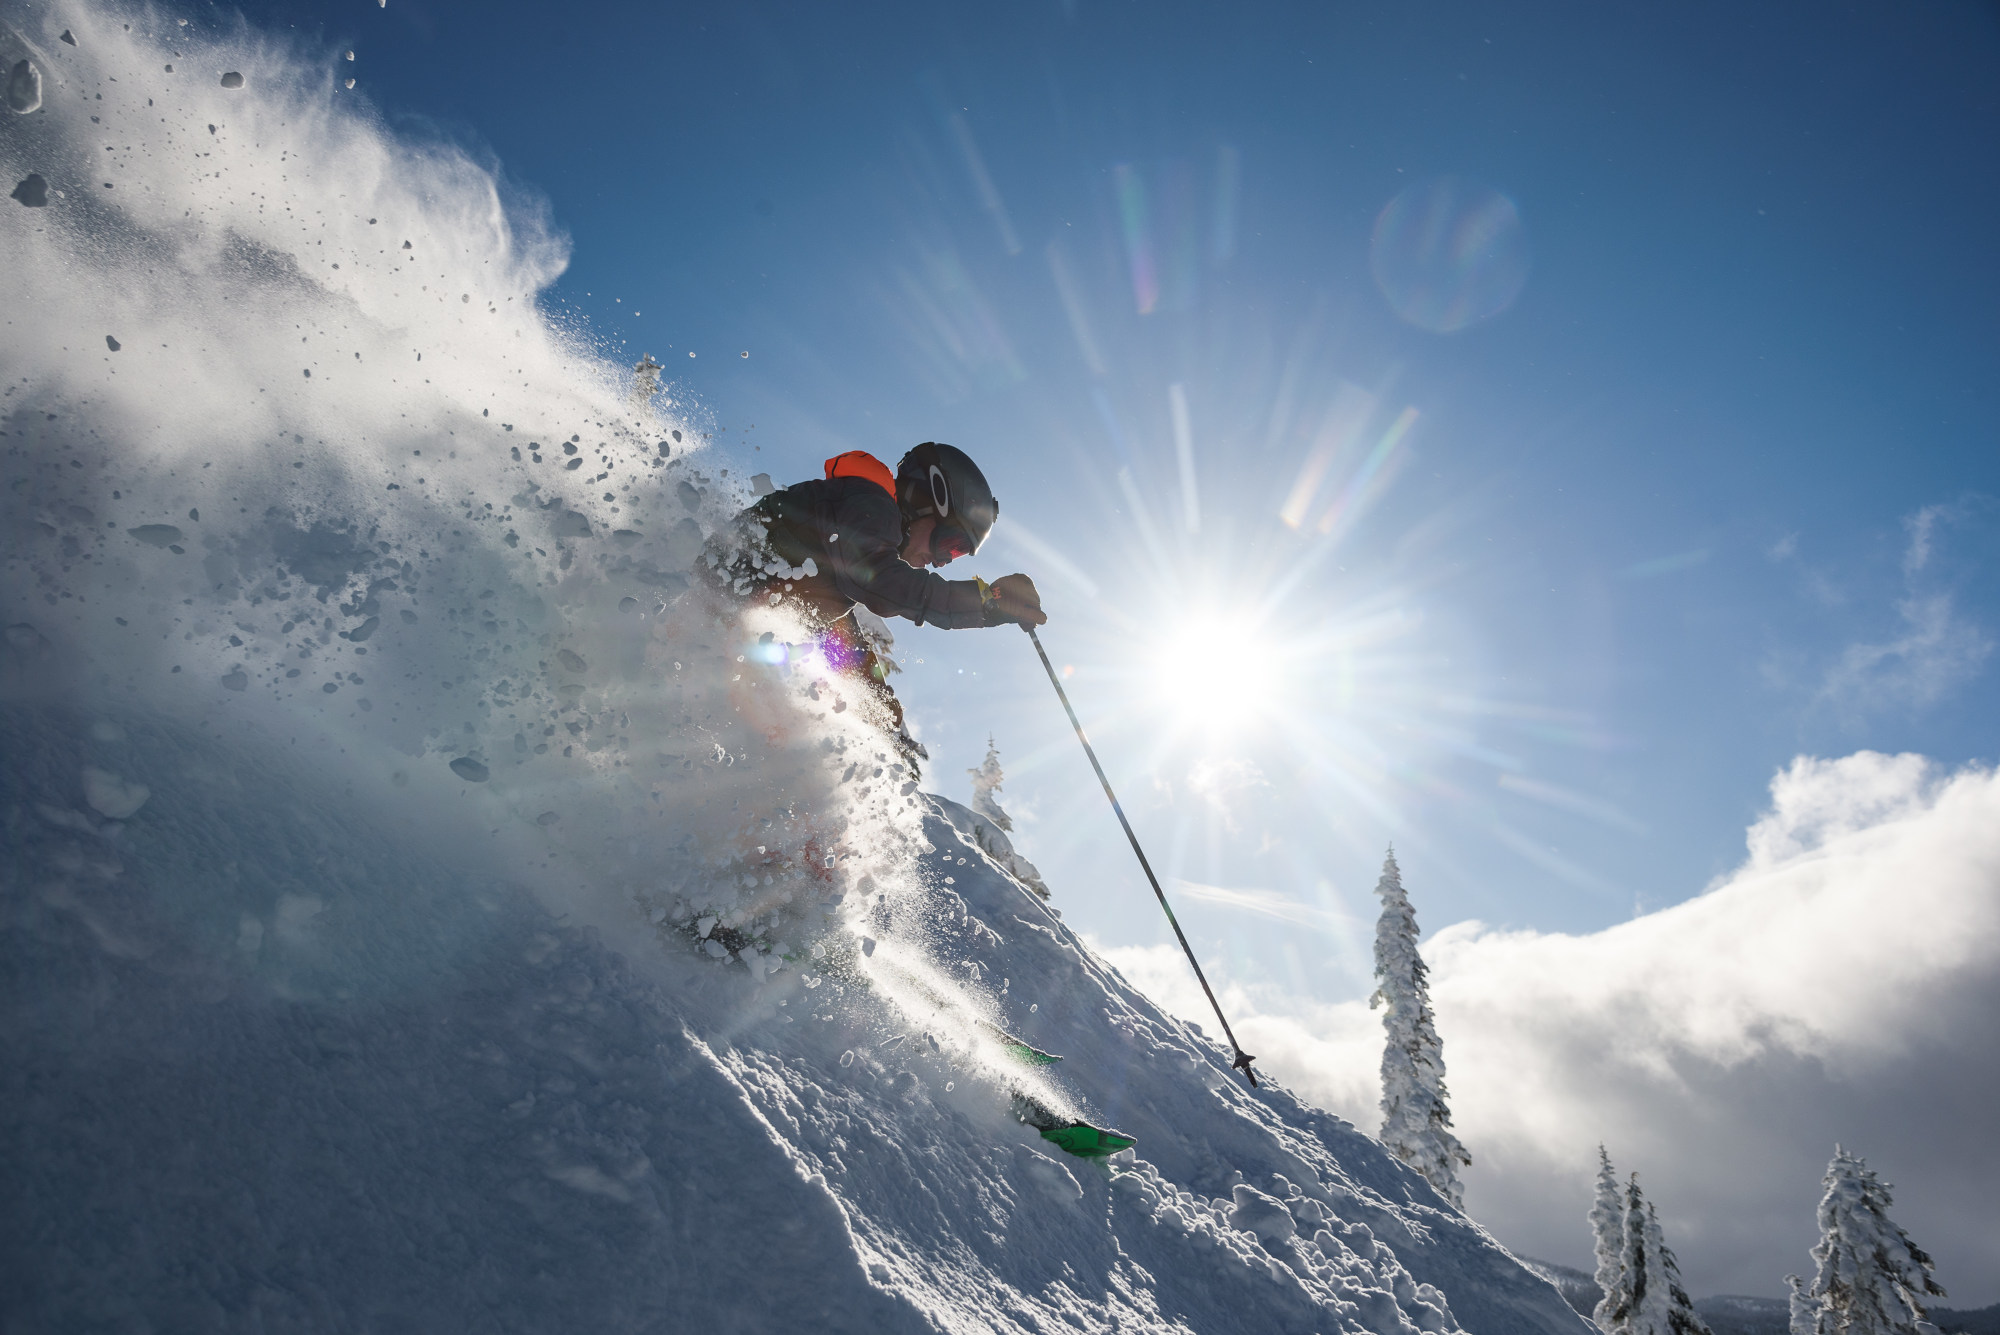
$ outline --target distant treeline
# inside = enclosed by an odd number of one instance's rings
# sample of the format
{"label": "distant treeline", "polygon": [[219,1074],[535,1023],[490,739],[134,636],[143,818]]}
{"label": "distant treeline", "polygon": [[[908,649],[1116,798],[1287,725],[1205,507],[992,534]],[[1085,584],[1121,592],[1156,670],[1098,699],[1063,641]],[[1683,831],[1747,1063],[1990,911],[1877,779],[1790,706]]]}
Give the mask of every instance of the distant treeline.
{"label": "distant treeline", "polygon": [[[1789,1307],[1786,1299],[1725,1295],[1696,1299],[1694,1307],[1715,1335],[1789,1335]],[[1525,1263],[1553,1283],[1573,1309],[1589,1319],[1601,1295],[1591,1276],[1574,1268],[1528,1259]],[[1933,1306],[1926,1317],[1944,1335],[2000,1335],[2000,1303],[1981,1308],[1962,1310]]]}

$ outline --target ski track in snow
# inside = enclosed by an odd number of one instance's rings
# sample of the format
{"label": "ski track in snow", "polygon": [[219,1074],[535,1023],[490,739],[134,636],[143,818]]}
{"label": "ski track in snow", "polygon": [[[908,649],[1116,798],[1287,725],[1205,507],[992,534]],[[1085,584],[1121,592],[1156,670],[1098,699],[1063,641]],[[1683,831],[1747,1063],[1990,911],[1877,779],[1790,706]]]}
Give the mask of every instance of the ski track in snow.
{"label": "ski track in snow", "polygon": [[[21,1329],[574,1329],[1583,1331],[1558,1295],[1369,1138],[1275,1085],[1248,1091],[1219,1047],[1136,992],[979,847],[978,816],[915,790],[851,689],[816,668],[781,607],[727,621],[687,586],[703,544],[747,496],[678,389],[635,400],[621,369],[535,303],[564,260],[559,238],[458,151],[395,139],[339,88],[333,56],[139,10],[60,5],[11,12],[0,58],[39,72],[40,109],[0,112],[0,172],[46,182],[0,208],[5,645],[0,645],[0,809],[11,854],[0,873],[0,1129],[12,1151],[0,1171],[0,1306]],[[1008,1114],[1012,1088],[1139,1138],[1108,1164],[1065,1157]],[[1067,1059],[1035,1073],[1011,1066],[996,1026]]]}

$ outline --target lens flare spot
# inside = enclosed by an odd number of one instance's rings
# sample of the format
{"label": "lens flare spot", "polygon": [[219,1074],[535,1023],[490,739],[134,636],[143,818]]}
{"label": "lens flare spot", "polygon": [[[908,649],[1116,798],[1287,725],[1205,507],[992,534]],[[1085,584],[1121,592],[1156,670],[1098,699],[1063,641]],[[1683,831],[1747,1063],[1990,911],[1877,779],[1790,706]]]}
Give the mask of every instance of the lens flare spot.
{"label": "lens flare spot", "polygon": [[1371,242],[1371,267],[1378,286],[1399,317],[1431,332],[1453,333],[1502,313],[1518,298],[1526,283],[1532,262],[1527,236],[1515,203],[1502,193],[1460,178],[1444,177],[1414,184],[1395,197],[1378,215]]}

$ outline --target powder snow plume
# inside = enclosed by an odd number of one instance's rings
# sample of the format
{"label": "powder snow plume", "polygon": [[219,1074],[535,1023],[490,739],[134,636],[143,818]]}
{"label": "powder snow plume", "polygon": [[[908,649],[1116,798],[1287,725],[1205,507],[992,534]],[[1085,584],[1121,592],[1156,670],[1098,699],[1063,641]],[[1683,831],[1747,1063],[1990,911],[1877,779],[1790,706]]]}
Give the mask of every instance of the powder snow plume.
{"label": "powder snow plume", "polygon": [[[16,187],[0,211],[0,437],[9,484],[0,498],[0,823],[0,1017],[0,1307],[25,1328],[328,1329],[1316,1330],[1557,1335],[1582,1329],[1556,1293],[1377,1144],[1274,1084],[1250,1091],[1207,1035],[1163,1013],[1080,943],[1016,867],[987,818],[921,791],[852,682],[829,668],[784,606],[744,605],[708,559],[749,493],[702,437],[702,413],[671,383],[654,392],[537,303],[565,256],[546,215],[461,151],[392,135],[343,89],[334,54],[186,23],[168,11],[94,4],[12,8],[0,33],[0,170]],[[1014,1115],[1016,1096],[1138,1137],[1111,1163],[1067,1157]],[[1032,1067],[1023,1042],[1066,1060]]]}
{"label": "powder snow plume", "polygon": [[[7,170],[51,182],[47,204],[7,211],[5,432],[15,484],[5,497],[13,634],[47,646],[53,676],[311,747],[362,786],[393,785],[392,804],[488,837],[507,866],[538,866],[548,887],[619,886],[677,924],[736,896],[658,874],[663,866],[816,858],[813,890],[838,896],[867,871],[840,832],[854,819],[870,820],[879,881],[907,859],[913,803],[907,792],[857,808],[837,778],[887,750],[858,720],[771,704],[746,725],[735,627],[692,607],[663,622],[706,538],[749,497],[705,451],[684,403],[632,394],[629,374],[539,308],[538,294],[562,269],[565,246],[532,204],[504,199],[492,174],[450,146],[403,144],[374,123],[305,55],[239,36],[210,40],[157,14],[96,9],[63,16],[75,44],[22,35],[14,41],[46,74],[48,111],[7,121]],[[780,617],[759,628],[805,637]]]}

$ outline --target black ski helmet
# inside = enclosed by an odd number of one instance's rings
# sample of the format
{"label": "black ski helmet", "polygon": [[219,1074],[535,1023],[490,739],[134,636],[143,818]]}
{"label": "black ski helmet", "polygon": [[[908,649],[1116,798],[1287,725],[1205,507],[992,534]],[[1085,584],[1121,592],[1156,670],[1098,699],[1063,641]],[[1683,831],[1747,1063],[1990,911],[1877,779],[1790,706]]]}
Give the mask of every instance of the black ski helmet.
{"label": "black ski helmet", "polygon": [[948,444],[924,442],[905,455],[897,471],[897,500],[903,515],[905,534],[916,521],[929,515],[936,518],[931,550],[944,556],[945,561],[977,552],[997,520],[998,504],[982,472],[967,454]]}

